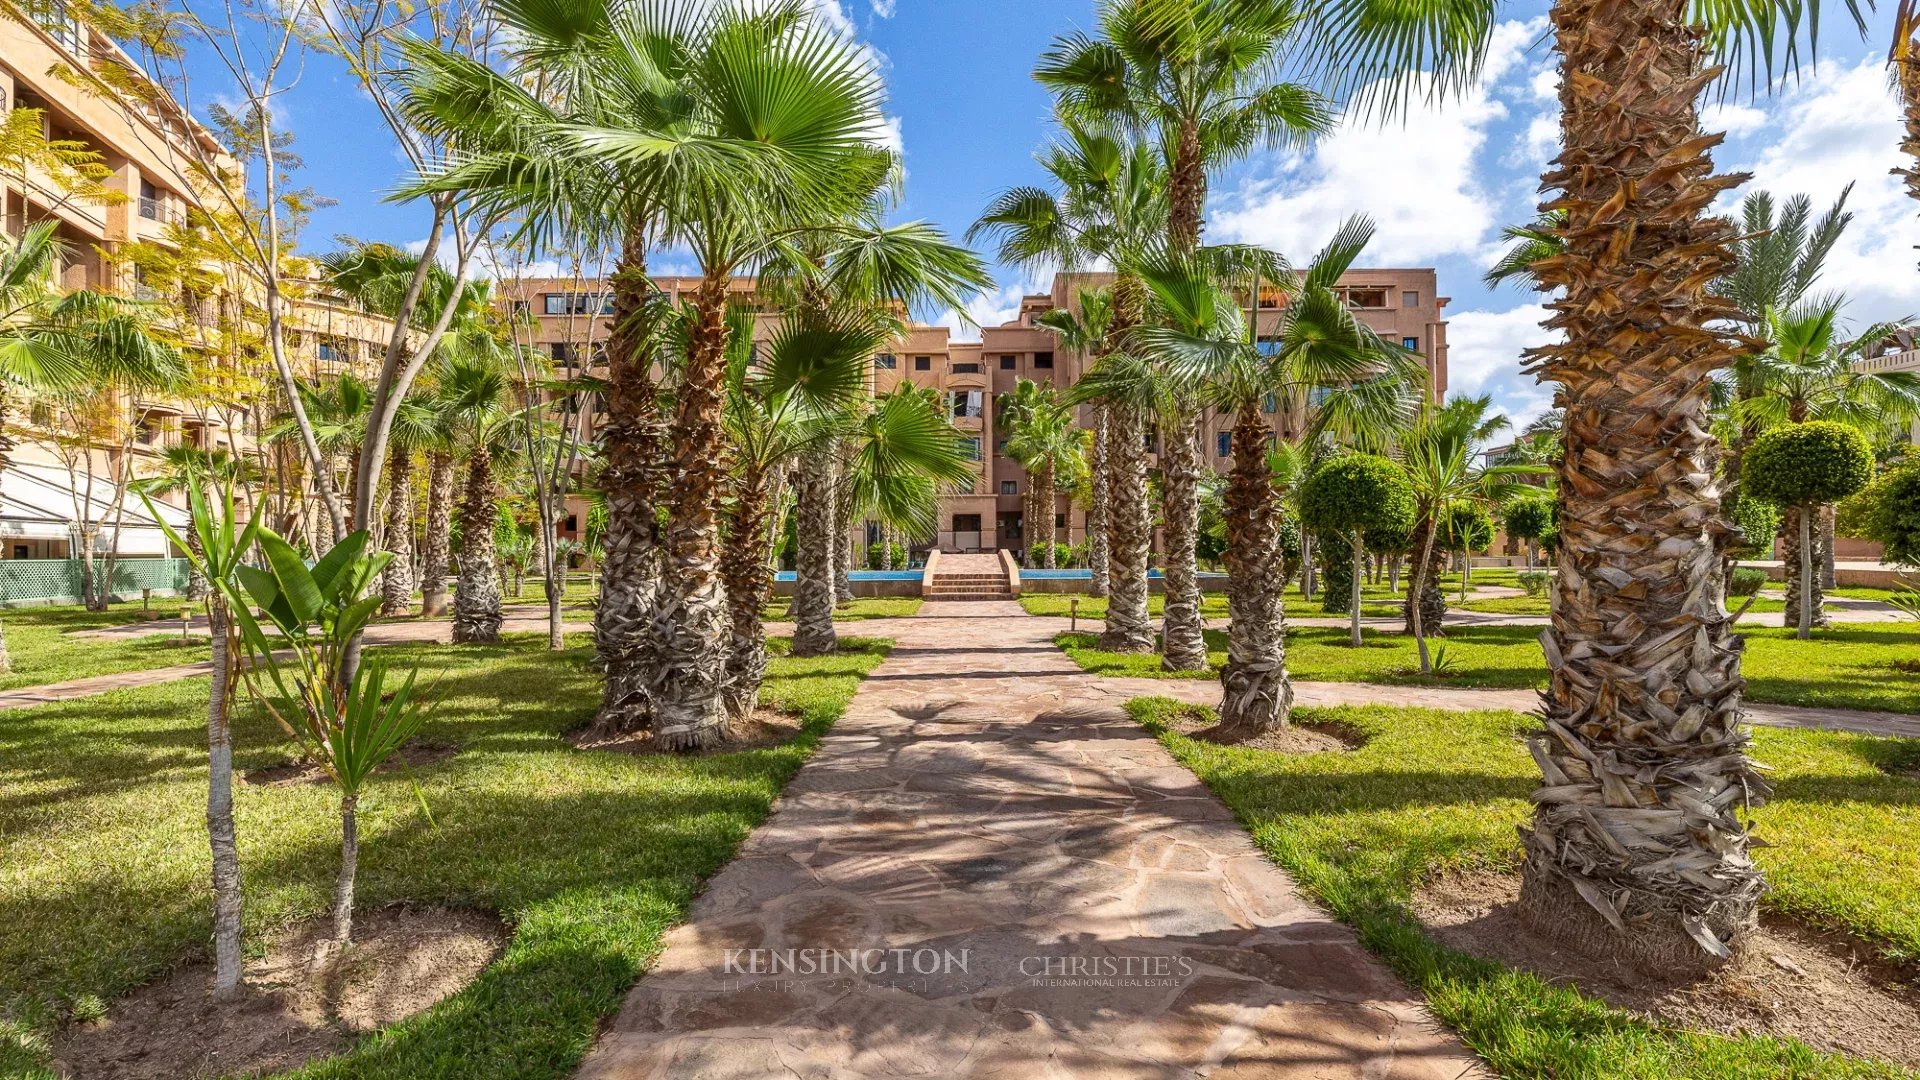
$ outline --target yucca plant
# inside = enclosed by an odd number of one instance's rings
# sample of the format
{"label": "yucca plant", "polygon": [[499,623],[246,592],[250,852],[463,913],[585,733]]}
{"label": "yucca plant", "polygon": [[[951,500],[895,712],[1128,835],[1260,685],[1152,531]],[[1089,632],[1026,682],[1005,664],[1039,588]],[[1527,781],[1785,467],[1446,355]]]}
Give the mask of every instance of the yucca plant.
{"label": "yucca plant", "polygon": [[332,908],[333,940],[341,946],[350,942],[358,852],[357,803],[372,773],[417,733],[425,717],[415,671],[409,670],[392,690],[387,689],[387,664],[376,659],[347,668],[349,645],[364,629],[383,600],[371,587],[392,554],[367,551],[369,535],[364,529],[350,534],[309,568],[292,546],[268,529],[259,528],[258,541],[267,566],[236,566],[238,580],[280,637],[273,638],[243,603],[235,603],[234,615],[251,658],[244,675],[252,695],[341,790],[342,857]]}
{"label": "yucca plant", "polygon": [[235,511],[233,475],[216,479],[214,500],[209,502],[200,471],[189,467],[179,479],[189,499],[192,543],[178,534],[157,509],[147,490],[138,492],[150,515],[209,585],[207,605],[210,632],[212,669],[208,711],[209,791],[207,809],[214,901],[214,998],[227,999],[237,992],[242,968],[241,947],[242,889],[232,795],[232,752],[230,716],[234,663],[232,609],[245,609],[235,585],[237,572],[260,532],[264,501],[257,501],[252,518],[240,529]]}

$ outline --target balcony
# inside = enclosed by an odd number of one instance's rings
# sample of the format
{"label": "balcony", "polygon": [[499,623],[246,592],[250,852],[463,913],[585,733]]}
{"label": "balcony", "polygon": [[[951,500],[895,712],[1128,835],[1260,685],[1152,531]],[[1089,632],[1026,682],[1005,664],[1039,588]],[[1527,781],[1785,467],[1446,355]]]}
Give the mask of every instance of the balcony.
{"label": "balcony", "polygon": [[1854,369],[1863,374],[1903,371],[1911,371],[1920,372],[1920,349],[1911,349],[1891,353],[1878,357],[1862,359],[1854,364]]}

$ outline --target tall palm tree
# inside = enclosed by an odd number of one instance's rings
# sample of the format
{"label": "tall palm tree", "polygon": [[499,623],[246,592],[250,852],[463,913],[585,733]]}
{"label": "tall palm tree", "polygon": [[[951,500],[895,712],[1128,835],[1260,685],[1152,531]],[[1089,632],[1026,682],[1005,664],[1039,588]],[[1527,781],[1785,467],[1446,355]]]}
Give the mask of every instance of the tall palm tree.
{"label": "tall palm tree", "polygon": [[458,453],[464,456],[466,469],[459,496],[456,520],[459,532],[458,573],[453,612],[452,640],[456,643],[496,643],[499,639],[502,597],[495,556],[495,532],[499,517],[496,457],[512,438],[505,407],[507,384],[504,370],[481,355],[461,352],[446,359],[441,376],[441,391],[458,439]]}
{"label": "tall palm tree", "polygon": [[[1852,340],[1845,340],[1841,317],[1845,302],[1839,295],[1809,299],[1789,310],[1769,309],[1765,335],[1770,347],[1752,356],[1733,374],[1746,394],[1731,404],[1732,423],[1737,431],[1762,431],[1777,424],[1827,420],[1844,423],[1879,443],[1906,431],[1920,412],[1920,373],[1859,370],[1857,364],[1900,328],[1898,322],[1873,325]],[[1820,529],[1801,529],[1801,507],[1782,507],[1782,531],[1787,596],[1785,625],[1796,625],[1804,589],[1815,626],[1826,626],[1823,577],[1803,578],[1800,539],[1804,533],[1813,537],[1812,561],[1823,564],[1833,556],[1826,520]],[[1822,519],[1829,518],[1832,508],[1822,508]]]}
{"label": "tall palm tree", "polygon": [[1068,396],[1074,403],[1104,404],[1109,428],[1108,609],[1099,647],[1116,652],[1152,652],[1155,643],[1148,612],[1148,578],[1152,529],[1145,448],[1147,429],[1162,401],[1150,391],[1150,367],[1124,351],[1129,337],[1145,316],[1146,293],[1136,267],[1163,242],[1167,210],[1166,169],[1153,148],[1145,142],[1099,133],[1062,115],[1059,138],[1039,155],[1054,190],[1023,186],[999,193],[966,235],[994,240],[1001,261],[1029,267],[1059,266],[1071,269],[1103,262],[1114,268],[1106,335],[1092,352],[1088,375],[1119,374],[1126,377],[1084,380]]}
{"label": "tall palm tree", "polygon": [[1052,387],[1047,385],[1032,404],[1010,411],[1005,453],[1027,471],[1028,509],[1024,517],[1028,566],[1052,569],[1057,566],[1056,503],[1063,480],[1070,487],[1080,460],[1080,437],[1073,423],[1072,409],[1061,405]]}
{"label": "tall palm tree", "polygon": [[[1057,39],[1035,70],[1035,78],[1056,92],[1064,112],[1086,121],[1145,132],[1164,154],[1168,180],[1166,245],[1176,256],[1188,254],[1200,243],[1210,172],[1262,146],[1298,144],[1330,128],[1335,118],[1327,100],[1307,86],[1277,78],[1280,63],[1303,21],[1295,5],[1267,0],[1110,0],[1099,9],[1100,37],[1078,34]],[[1162,652],[1168,669],[1198,669],[1206,666],[1197,574],[1198,488],[1204,468],[1202,419],[1196,398],[1175,397],[1159,428],[1165,541]]]}

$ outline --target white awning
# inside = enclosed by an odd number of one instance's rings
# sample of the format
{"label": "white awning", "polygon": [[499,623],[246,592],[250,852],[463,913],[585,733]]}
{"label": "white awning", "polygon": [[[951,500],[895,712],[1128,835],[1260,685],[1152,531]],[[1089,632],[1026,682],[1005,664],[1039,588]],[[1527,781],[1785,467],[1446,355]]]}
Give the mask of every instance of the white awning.
{"label": "white awning", "polygon": [[[0,539],[75,540],[75,507],[80,507],[101,530],[95,541],[96,551],[107,551],[111,543],[110,527],[116,519],[114,500],[117,491],[109,479],[95,475],[90,498],[86,493],[86,477],[81,474],[77,491],[72,477],[63,469],[49,466],[15,463],[0,474]],[[170,554],[170,545],[155,519],[138,496],[128,492],[117,514],[120,523],[119,554],[133,556]],[[190,517],[185,510],[162,503],[155,503],[161,518],[180,532],[189,527]]]}

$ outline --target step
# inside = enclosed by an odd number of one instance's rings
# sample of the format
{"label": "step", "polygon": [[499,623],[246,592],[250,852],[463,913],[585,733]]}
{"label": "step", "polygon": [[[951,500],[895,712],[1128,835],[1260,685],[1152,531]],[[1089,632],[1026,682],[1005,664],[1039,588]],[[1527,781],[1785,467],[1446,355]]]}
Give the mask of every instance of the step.
{"label": "step", "polygon": [[1011,593],[990,593],[955,592],[951,593],[933,593],[926,595],[923,599],[930,602],[939,601],[1007,601],[1013,598]]}
{"label": "step", "polygon": [[926,590],[928,595],[943,595],[959,593],[975,594],[986,593],[1004,596],[1013,596],[1012,590],[1005,587],[945,586],[936,585],[930,589]]}

